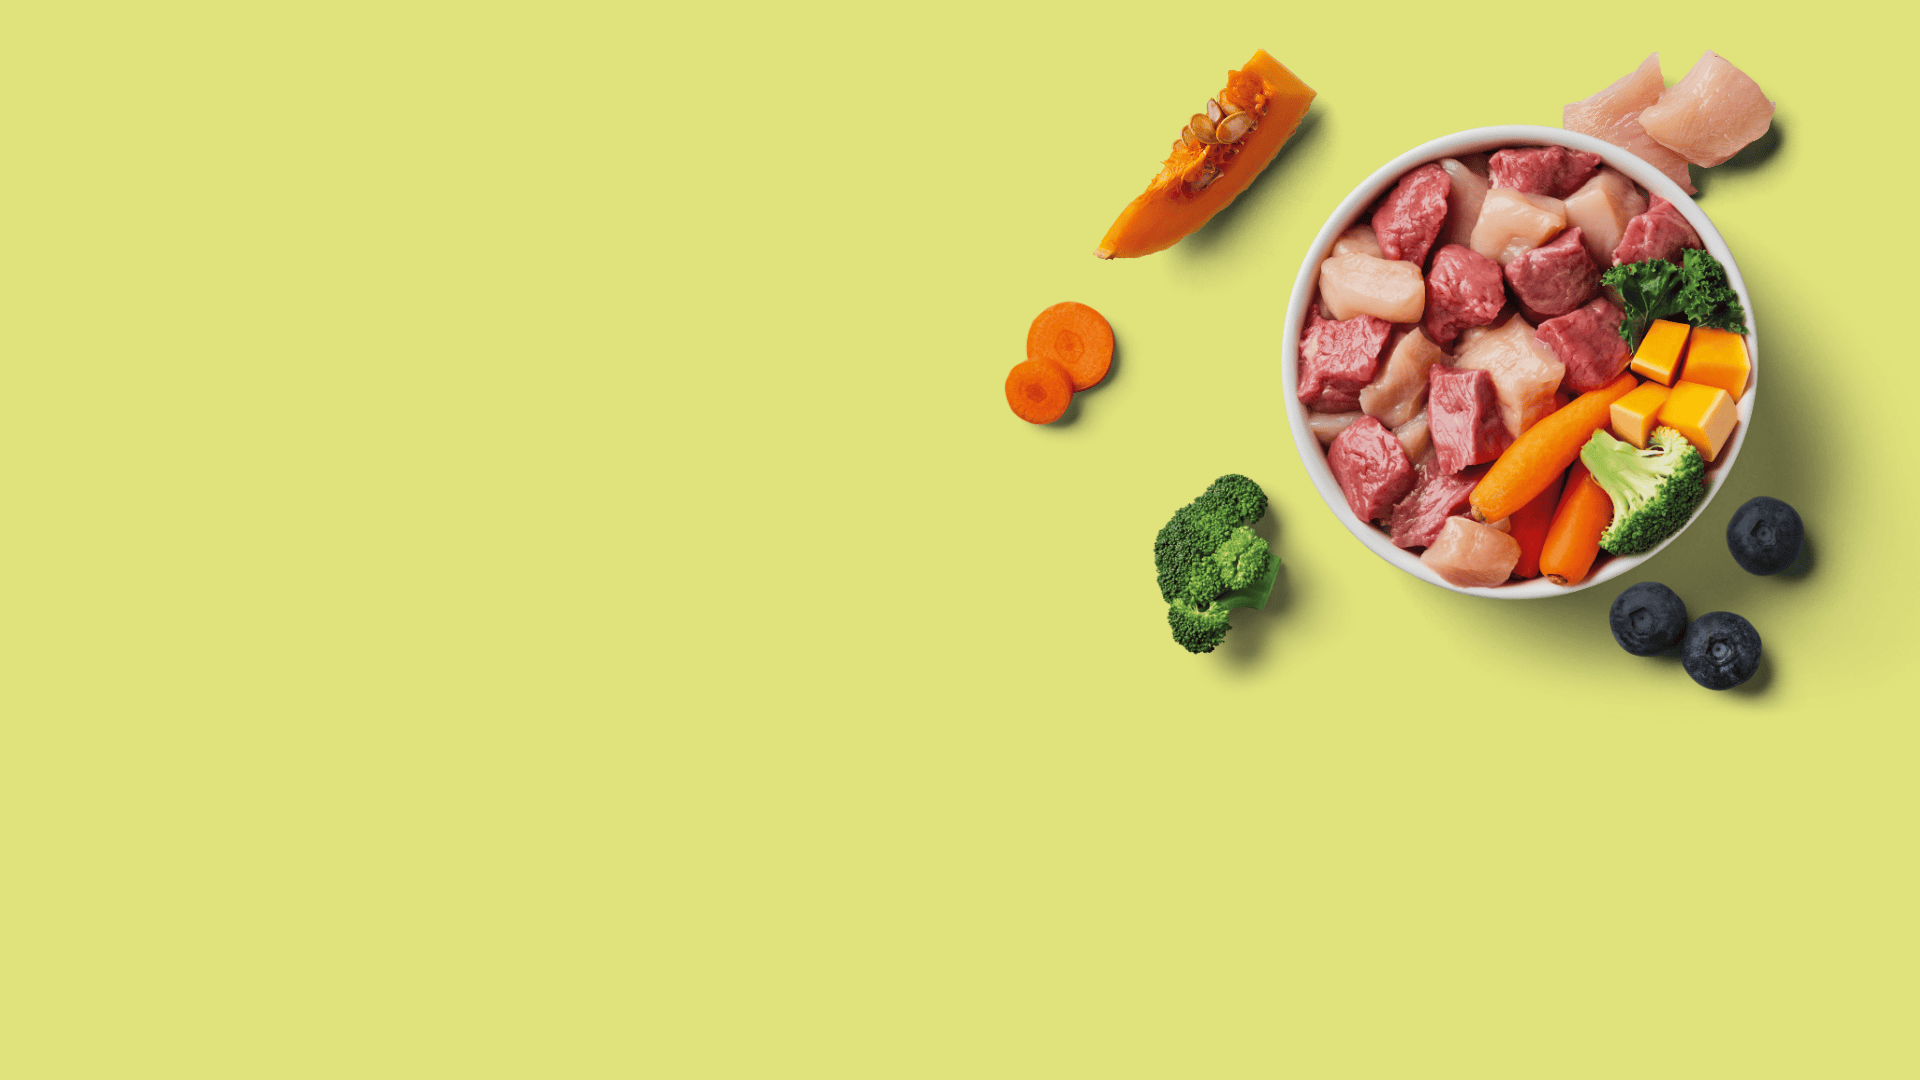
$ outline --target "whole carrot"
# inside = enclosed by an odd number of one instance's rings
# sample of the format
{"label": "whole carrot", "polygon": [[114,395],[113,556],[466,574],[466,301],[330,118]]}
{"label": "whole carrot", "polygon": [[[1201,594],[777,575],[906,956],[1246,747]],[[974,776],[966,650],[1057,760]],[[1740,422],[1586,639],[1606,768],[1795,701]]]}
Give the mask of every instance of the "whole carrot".
{"label": "whole carrot", "polygon": [[1592,479],[1584,464],[1576,462],[1546,536],[1539,560],[1539,570],[1558,586],[1576,584],[1586,576],[1598,554],[1600,538],[1610,524],[1613,514],[1612,499],[1600,485]]}
{"label": "whole carrot", "polygon": [[1519,560],[1511,573],[1525,580],[1539,575],[1539,559],[1562,492],[1564,477],[1555,477],[1548,487],[1510,518],[1510,535],[1520,544],[1521,552]]}
{"label": "whole carrot", "polygon": [[1595,431],[1610,424],[1612,403],[1638,385],[1638,379],[1625,372],[1606,387],[1578,396],[1571,403],[1537,422],[1509,446],[1475,488],[1469,499],[1477,516],[1485,521],[1495,521],[1512,515],[1541,493],[1578,458],[1580,450]]}

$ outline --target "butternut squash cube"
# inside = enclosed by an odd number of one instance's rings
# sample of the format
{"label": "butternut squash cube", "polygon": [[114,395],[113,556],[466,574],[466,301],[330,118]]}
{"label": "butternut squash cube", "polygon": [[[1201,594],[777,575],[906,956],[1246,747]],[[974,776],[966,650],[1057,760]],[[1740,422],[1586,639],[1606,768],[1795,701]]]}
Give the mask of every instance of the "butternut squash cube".
{"label": "butternut squash cube", "polygon": [[1726,442],[1737,421],[1737,411],[1731,396],[1722,388],[1683,380],[1675,383],[1660,411],[1658,423],[1675,428],[1690,441],[1707,461],[1712,462]]}
{"label": "butternut squash cube", "polygon": [[1639,449],[1645,449],[1652,430],[1658,425],[1660,412],[1670,394],[1669,388],[1653,382],[1645,382],[1611,405],[1611,427],[1615,436]]}
{"label": "butternut squash cube", "polygon": [[1631,372],[1661,384],[1671,386],[1679,373],[1692,328],[1686,324],[1667,320],[1655,320],[1644,336],[1630,366]]}
{"label": "butternut squash cube", "polygon": [[1690,333],[1685,370],[1685,380],[1725,389],[1736,403],[1744,392],[1751,371],[1743,334],[1705,327],[1694,327]]}

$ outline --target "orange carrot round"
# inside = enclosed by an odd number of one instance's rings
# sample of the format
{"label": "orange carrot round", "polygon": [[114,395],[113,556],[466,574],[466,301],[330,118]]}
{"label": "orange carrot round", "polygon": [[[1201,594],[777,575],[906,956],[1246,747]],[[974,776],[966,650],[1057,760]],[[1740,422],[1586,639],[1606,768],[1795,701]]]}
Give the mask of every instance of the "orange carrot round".
{"label": "orange carrot round", "polygon": [[1547,533],[1539,559],[1539,570],[1558,586],[1576,584],[1585,578],[1598,554],[1600,538],[1610,524],[1613,514],[1612,498],[1591,477],[1584,465],[1576,462],[1557,511]]}
{"label": "orange carrot round", "polygon": [[1538,576],[1540,556],[1561,495],[1564,477],[1555,477],[1549,486],[1510,518],[1510,535],[1520,544],[1521,552],[1520,557],[1512,573],[1518,578],[1529,579]]}
{"label": "orange carrot round", "polygon": [[1510,516],[1536,497],[1573,463],[1593,432],[1611,423],[1611,404],[1638,385],[1638,379],[1625,372],[1604,388],[1580,395],[1569,404],[1537,422],[1509,446],[1475,488],[1470,497],[1472,507],[1482,520],[1495,521]]}
{"label": "orange carrot round", "polygon": [[1096,311],[1087,305],[1075,302],[1063,302],[1045,309],[1031,324],[1027,340],[1027,356],[1029,360],[1053,360],[1068,372],[1074,391],[1086,390],[1100,382],[1108,372],[1113,352],[1114,341],[1110,324]]}
{"label": "orange carrot round", "polygon": [[1062,416],[1070,404],[1073,392],[1073,382],[1065,368],[1051,359],[1030,359],[1014,366],[1007,377],[1005,388],[1007,400],[1013,412],[1022,419],[1035,424],[1050,423]]}

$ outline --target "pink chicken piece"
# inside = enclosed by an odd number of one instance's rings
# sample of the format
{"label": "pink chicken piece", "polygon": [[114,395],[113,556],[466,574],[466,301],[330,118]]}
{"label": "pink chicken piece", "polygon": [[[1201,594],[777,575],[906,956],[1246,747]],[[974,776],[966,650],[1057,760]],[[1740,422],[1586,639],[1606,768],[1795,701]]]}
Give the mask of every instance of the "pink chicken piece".
{"label": "pink chicken piece", "polygon": [[1439,468],[1448,474],[1457,473],[1469,466],[1495,460],[1514,440],[1500,419],[1498,399],[1491,376],[1485,370],[1470,370],[1436,366],[1429,371],[1429,431]]}
{"label": "pink chicken piece", "polygon": [[1448,158],[1439,163],[1449,177],[1451,188],[1448,198],[1448,210],[1437,243],[1470,246],[1473,228],[1477,221],[1490,184],[1485,176],[1460,160]]}
{"label": "pink chicken piece", "polygon": [[1489,176],[1491,187],[1512,189],[1527,194],[1545,195],[1557,199],[1566,199],[1598,171],[1603,159],[1596,153],[1573,150],[1560,146],[1502,149],[1489,158]]}
{"label": "pink chicken piece", "polygon": [[1582,101],[1566,105],[1563,110],[1563,129],[1594,137],[1635,154],[1671,179],[1690,195],[1697,192],[1689,177],[1686,160],[1654,139],[1639,123],[1640,112],[1660,99],[1664,85],[1656,53],[1650,56],[1628,75]]}
{"label": "pink chicken piece", "polygon": [[1378,240],[1371,226],[1366,224],[1361,224],[1349,228],[1338,237],[1330,252],[1330,256],[1336,256],[1352,252],[1357,252],[1377,258],[1384,257]]}
{"label": "pink chicken piece", "polygon": [[1360,410],[1379,419],[1387,426],[1397,428],[1411,420],[1424,402],[1428,387],[1428,370],[1437,362],[1445,362],[1445,354],[1418,327],[1410,330],[1396,329],[1388,349],[1388,358],[1376,378],[1359,392]]}
{"label": "pink chicken piece", "polygon": [[1383,517],[1414,485],[1414,469],[1398,439],[1376,417],[1362,416],[1337,435],[1328,450],[1328,464],[1352,511],[1360,520],[1370,522]]}
{"label": "pink chicken piece", "polygon": [[1298,398],[1314,411],[1337,413],[1357,410],[1359,392],[1374,376],[1380,354],[1392,325],[1371,315],[1362,315],[1350,320],[1336,321],[1321,318],[1316,311],[1309,311],[1306,330],[1301,338],[1298,374]]}
{"label": "pink chicken piece", "polygon": [[1571,312],[1592,297],[1599,288],[1601,272],[1588,255],[1580,228],[1572,228],[1550,243],[1521,254],[1506,266],[1505,278],[1524,315],[1535,324]]}
{"label": "pink chicken piece", "polygon": [[1494,188],[1489,191],[1474,229],[1470,246],[1476,253],[1496,261],[1503,267],[1519,255],[1550,240],[1566,227],[1565,205],[1561,201],[1544,195],[1530,195],[1510,189]]}
{"label": "pink chicken piece", "polygon": [[1723,58],[1708,50],[1684,77],[1641,111],[1636,119],[1644,131],[1663,146],[1695,165],[1710,167],[1725,162],[1768,130],[1775,107],[1751,78]]}
{"label": "pink chicken piece", "polygon": [[1586,393],[1606,387],[1627,368],[1632,356],[1617,331],[1625,315],[1606,298],[1597,298],[1574,311],[1540,324],[1535,334],[1565,365],[1564,385],[1575,393]]}
{"label": "pink chicken piece", "polygon": [[1470,504],[1470,494],[1486,470],[1474,469],[1455,474],[1439,466],[1436,460],[1430,459],[1417,467],[1415,487],[1391,510],[1391,543],[1403,548],[1425,547],[1433,543],[1448,518],[1466,512]]}
{"label": "pink chicken piece", "polygon": [[1659,196],[1652,196],[1648,209],[1631,220],[1613,254],[1614,264],[1624,264],[1656,259],[1676,261],[1681,251],[1688,248],[1704,249],[1704,244],[1679,209]]}
{"label": "pink chicken piece", "polygon": [[1445,170],[1439,164],[1428,164],[1415,169],[1403,176],[1373,216],[1371,223],[1385,257],[1392,260],[1404,260],[1419,266],[1423,265],[1447,215],[1447,197],[1453,185]]}
{"label": "pink chicken piece", "polygon": [[1557,408],[1553,395],[1564,375],[1564,364],[1537,338],[1534,329],[1516,314],[1497,329],[1478,328],[1464,332],[1457,352],[1456,367],[1486,370],[1493,380],[1502,421],[1511,436],[1518,438],[1534,423]]}
{"label": "pink chicken piece", "polygon": [[1365,415],[1357,411],[1337,413],[1308,412],[1307,418],[1309,428],[1322,446],[1329,445],[1337,435],[1353,422]]}
{"label": "pink chicken piece", "polygon": [[1629,177],[1609,167],[1603,167],[1599,173],[1564,201],[1570,228],[1580,228],[1589,256],[1598,267],[1612,265],[1612,256],[1632,218],[1647,210],[1647,198]]}
{"label": "pink chicken piece", "polygon": [[1334,319],[1348,319],[1361,314],[1372,315],[1394,323],[1411,323],[1419,321],[1424,311],[1425,291],[1419,266],[1411,262],[1378,258],[1360,251],[1350,251],[1324,260],[1321,266],[1319,285],[1322,298]]}
{"label": "pink chicken piece", "polygon": [[1521,554],[1520,543],[1507,533],[1464,517],[1448,517],[1432,543],[1421,556],[1421,561],[1450,583],[1460,587],[1492,587],[1506,583]]}
{"label": "pink chicken piece", "polygon": [[1425,330],[1428,336],[1442,346],[1451,345],[1463,329],[1490,324],[1495,320],[1505,303],[1506,296],[1501,268],[1497,263],[1461,245],[1447,244],[1436,253],[1427,281]]}

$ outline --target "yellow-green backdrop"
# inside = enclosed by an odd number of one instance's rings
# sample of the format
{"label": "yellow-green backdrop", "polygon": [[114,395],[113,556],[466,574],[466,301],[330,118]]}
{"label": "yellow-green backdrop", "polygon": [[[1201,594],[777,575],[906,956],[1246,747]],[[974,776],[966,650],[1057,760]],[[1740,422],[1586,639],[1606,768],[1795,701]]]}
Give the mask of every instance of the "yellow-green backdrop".
{"label": "yellow-green backdrop", "polygon": [[[15,6],[0,27],[0,1075],[35,1077],[1901,1077],[1917,1072],[1914,484],[1912,18],[1889,5],[1076,5],[216,4]],[[1606,587],[1551,601],[1503,604],[1448,594],[1397,572],[1355,544],[1311,490],[1281,409],[1280,319],[1304,246],[1342,194],[1386,159],[1437,134],[1490,123],[1547,122],[1657,49],[1672,81],[1707,47],[1731,57],[1780,102],[1772,156],[1706,176],[1703,199],[1751,284],[1765,374],[1749,441],[1718,501],[1642,575],[1756,624],[1768,657],[1755,686],[1717,695],[1609,640]],[[1236,206],[1170,252],[1111,264],[1089,254],[1183,120],[1258,46],[1320,91],[1307,128]],[[1244,614],[1222,652],[1190,657],[1166,636],[1148,546],[1169,512],[1228,470],[1266,486],[1287,576],[1270,611]],[[1065,298],[1106,312],[1120,342],[1115,374],[1052,428],[1015,421],[999,388],[1034,312]],[[1764,492],[1800,507],[1816,558],[1804,577],[1754,578],[1734,567],[1720,537],[1735,506]]]}

